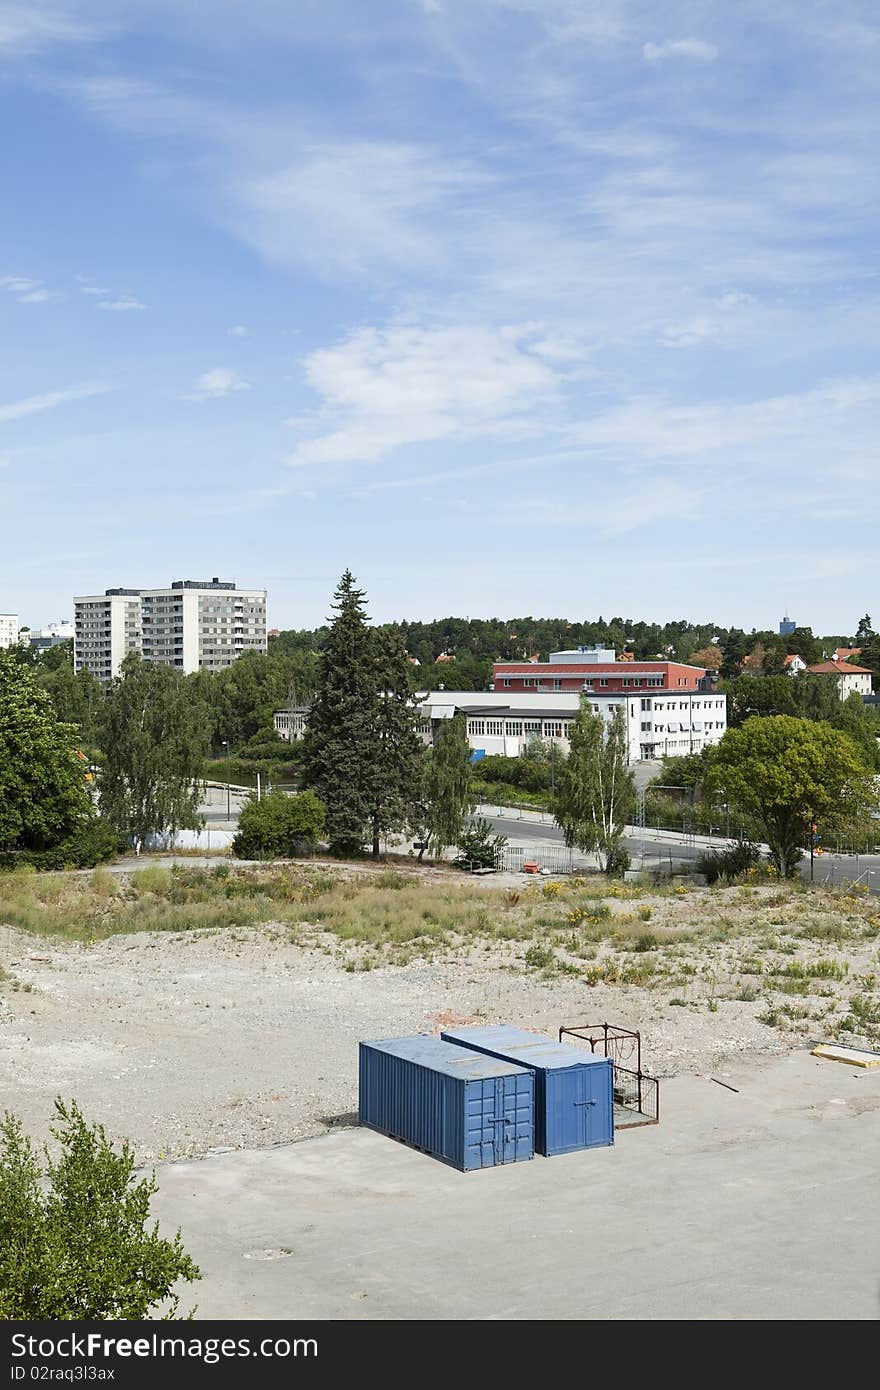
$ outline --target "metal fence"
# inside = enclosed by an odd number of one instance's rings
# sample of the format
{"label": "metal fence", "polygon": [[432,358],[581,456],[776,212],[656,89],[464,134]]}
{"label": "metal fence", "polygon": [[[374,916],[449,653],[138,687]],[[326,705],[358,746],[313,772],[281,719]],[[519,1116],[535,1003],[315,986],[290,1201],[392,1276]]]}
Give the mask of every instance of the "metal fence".
{"label": "metal fence", "polygon": [[539,872],[557,875],[580,875],[595,870],[596,866],[594,861],[574,850],[561,845],[514,845],[506,844],[500,852],[499,868],[512,872],[522,872],[525,864],[536,864]]}

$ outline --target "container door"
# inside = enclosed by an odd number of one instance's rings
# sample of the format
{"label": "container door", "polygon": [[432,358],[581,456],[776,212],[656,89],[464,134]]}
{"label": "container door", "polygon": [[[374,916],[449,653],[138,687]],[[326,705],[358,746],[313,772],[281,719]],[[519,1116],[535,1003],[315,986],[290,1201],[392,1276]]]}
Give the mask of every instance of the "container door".
{"label": "container door", "polygon": [[586,1147],[611,1143],[613,1131],[610,1123],[611,1100],[609,1093],[610,1083],[610,1069],[605,1066],[596,1065],[579,1068],[578,1099],[576,1105],[580,1117],[579,1124],[580,1143]]}
{"label": "container door", "polygon": [[514,1081],[515,1077],[500,1077],[494,1079],[494,1094],[493,1121],[495,1136],[495,1163],[500,1164],[515,1161],[515,1143],[513,1131],[513,1117],[510,1104],[510,1082]]}
{"label": "container door", "polygon": [[532,1078],[525,1073],[496,1079],[496,1107],[495,1111],[496,1145],[496,1163],[513,1162],[531,1157],[534,1150],[533,1117],[534,1104]]}

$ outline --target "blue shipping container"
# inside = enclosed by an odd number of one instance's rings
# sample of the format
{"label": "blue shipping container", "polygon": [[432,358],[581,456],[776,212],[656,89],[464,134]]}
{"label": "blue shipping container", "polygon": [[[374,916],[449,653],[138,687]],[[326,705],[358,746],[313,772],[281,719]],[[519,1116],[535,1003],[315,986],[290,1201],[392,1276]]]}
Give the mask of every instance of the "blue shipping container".
{"label": "blue shipping container", "polygon": [[512,1026],[504,1024],[490,1027],[468,1027],[441,1032],[442,1039],[533,1069],[535,1078],[535,1147],[537,1152],[549,1156],[613,1143],[613,1066],[610,1058],[585,1052]]}
{"label": "blue shipping container", "polygon": [[359,1043],[359,1123],[406,1142],[464,1171],[532,1158],[534,1153],[534,1080],[532,1072],[521,1066],[486,1056],[427,1035]]}

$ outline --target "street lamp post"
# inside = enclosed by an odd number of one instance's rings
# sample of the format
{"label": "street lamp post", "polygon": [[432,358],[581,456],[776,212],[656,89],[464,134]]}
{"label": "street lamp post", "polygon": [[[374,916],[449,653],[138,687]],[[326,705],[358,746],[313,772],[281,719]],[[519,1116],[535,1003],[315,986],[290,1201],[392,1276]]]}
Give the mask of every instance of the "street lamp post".
{"label": "street lamp post", "polygon": [[226,768],[227,815],[227,823],[231,818],[231,799],[230,776],[230,763],[229,744],[228,740],[223,740],[223,746],[225,750]]}

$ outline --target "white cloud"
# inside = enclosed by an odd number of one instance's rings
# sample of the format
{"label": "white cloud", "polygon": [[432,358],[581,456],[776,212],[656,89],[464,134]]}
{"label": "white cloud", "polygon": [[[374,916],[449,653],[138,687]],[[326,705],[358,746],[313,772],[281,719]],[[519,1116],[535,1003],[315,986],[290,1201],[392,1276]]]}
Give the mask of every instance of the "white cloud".
{"label": "white cloud", "polygon": [[197,379],[191,392],[184,399],[199,401],[223,398],[231,394],[251,390],[250,384],[238,376],[233,370],[225,368],[215,368],[204,373]]}
{"label": "white cloud", "polygon": [[107,393],[113,388],[101,382],[90,382],[32,396],[19,401],[0,406],[0,423],[15,420],[46,411],[67,403]]}
{"label": "white cloud", "polygon": [[136,298],[123,296],[113,300],[104,300],[99,302],[97,307],[101,310],[116,312],[127,312],[144,310],[147,306]]}
{"label": "white cloud", "polygon": [[60,6],[44,7],[36,0],[30,0],[29,4],[0,3],[0,52],[28,54],[53,43],[68,42],[82,42],[95,36],[95,29],[64,13]]}
{"label": "white cloud", "polygon": [[447,158],[427,146],[371,140],[314,143],[304,148],[296,162],[258,177],[240,177],[233,191],[240,210],[232,215],[237,231],[271,260],[309,259],[325,274],[332,269],[348,274],[362,274],[373,265],[422,265],[442,263],[447,259],[435,219],[477,186],[492,181],[487,173],[477,173],[464,155]]}
{"label": "white cloud", "polygon": [[684,38],[675,40],[667,40],[659,44],[645,43],[642,48],[642,57],[647,63],[655,64],[670,58],[680,57],[700,62],[714,62],[718,55],[718,49],[712,44],[696,38]]}
{"label": "white cloud", "polygon": [[227,330],[228,336],[232,337],[241,338],[248,337],[249,331],[247,327],[239,324],[231,327]]}
{"label": "white cloud", "polygon": [[110,289],[106,287],[101,287],[93,285],[82,285],[81,292],[88,295],[97,296],[106,296],[111,293]]}
{"label": "white cloud", "polygon": [[18,296],[18,302],[23,303],[42,303],[58,297],[46,288],[38,288]]}
{"label": "white cloud", "polygon": [[473,325],[429,327],[398,325],[386,329],[360,328],[336,347],[314,351],[304,361],[307,380],[322,402],[318,419],[331,427],[298,445],[289,462],[299,464],[377,460],[402,445],[488,436],[507,437],[526,434],[539,427],[540,405],[556,393],[560,379],[534,350],[535,330],[518,327],[494,329]]}
{"label": "white cloud", "polygon": [[43,303],[59,297],[56,293],[46,288],[42,281],[13,275],[0,278],[0,289],[5,290],[14,296],[19,303]]}

